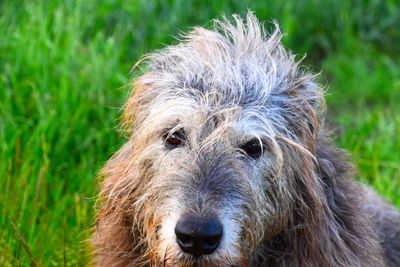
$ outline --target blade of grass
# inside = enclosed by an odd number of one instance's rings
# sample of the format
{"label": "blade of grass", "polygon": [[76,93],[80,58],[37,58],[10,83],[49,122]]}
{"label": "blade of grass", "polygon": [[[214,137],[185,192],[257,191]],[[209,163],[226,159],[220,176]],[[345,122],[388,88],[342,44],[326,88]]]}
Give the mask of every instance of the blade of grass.
{"label": "blade of grass", "polygon": [[38,266],[35,259],[34,258],[25,239],[15,224],[13,220],[10,217],[8,218],[12,226],[12,228],[18,239],[21,243],[30,260],[31,264],[31,266]]}

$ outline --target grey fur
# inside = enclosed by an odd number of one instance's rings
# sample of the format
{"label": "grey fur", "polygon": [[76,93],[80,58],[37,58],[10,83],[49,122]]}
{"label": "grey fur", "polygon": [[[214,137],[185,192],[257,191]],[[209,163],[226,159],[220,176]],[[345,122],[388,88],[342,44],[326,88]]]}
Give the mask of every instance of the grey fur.
{"label": "grey fur", "polygon": [[[399,245],[400,217],[397,211],[350,178],[353,172],[343,153],[328,142],[323,128],[324,108],[323,92],[312,75],[295,60],[295,56],[285,50],[281,43],[282,36],[277,25],[274,32],[268,36],[253,14],[249,13],[245,22],[237,16],[233,16],[234,24],[227,20],[215,21],[214,31],[196,28],[177,45],[168,47],[145,57],[147,72],[133,83],[133,93],[125,107],[123,121],[130,138],[107,164],[101,175],[104,179],[100,196],[100,209],[95,233],[92,239],[95,250],[95,263],[100,266],[325,266],[374,266],[399,266]],[[184,213],[215,214],[223,222],[225,231],[221,245],[213,254],[196,259],[180,250],[173,233],[177,218]],[[253,159],[243,151],[243,144],[255,139],[263,144],[263,156]],[[171,149],[166,146],[166,136],[177,131],[184,137],[180,147]]]}

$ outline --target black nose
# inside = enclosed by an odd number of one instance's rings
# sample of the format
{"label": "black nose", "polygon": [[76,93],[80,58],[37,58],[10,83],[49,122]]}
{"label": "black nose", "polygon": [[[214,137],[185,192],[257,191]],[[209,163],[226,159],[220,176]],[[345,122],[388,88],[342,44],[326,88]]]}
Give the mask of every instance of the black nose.
{"label": "black nose", "polygon": [[177,238],[177,242],[182,250],[195,256],[196,257],[207,254],[211,254],[218,246],[223,233],[223,229],[221,224],[216,218],[212,217],[203,217],[192,215],[183,215],[178,221],[176,226],[175,231]]}

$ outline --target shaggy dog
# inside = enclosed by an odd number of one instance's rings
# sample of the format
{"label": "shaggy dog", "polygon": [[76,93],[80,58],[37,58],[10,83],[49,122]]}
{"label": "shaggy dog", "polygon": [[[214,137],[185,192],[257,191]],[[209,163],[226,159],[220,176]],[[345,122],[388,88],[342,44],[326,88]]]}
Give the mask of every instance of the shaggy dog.
{"label": "shaggy dog", "polygon": [[352,168],[341,151],[330,144],[323,127],[324,109],[323,94],[313,75],[295,61],[295,57],[283,48],[278,26],[272,34],[267,34],[254,16],[250,12],[245,21],[234,15],[232,23],[227,20],[216,21],[213,31],[197,27],[177,45],[168,47],[145,57],[147,71],[133,83],[133,93],[125,107],[123,122],[129,134],[127,142],[108,162],[101,175],[105,179],[101,187],[99,212],[95,233],[92,240],[95,250],[94,262],[100,266],[386,266],[400,266],[400,217],[394,208],[377,197],[374,192],[352,180]]}

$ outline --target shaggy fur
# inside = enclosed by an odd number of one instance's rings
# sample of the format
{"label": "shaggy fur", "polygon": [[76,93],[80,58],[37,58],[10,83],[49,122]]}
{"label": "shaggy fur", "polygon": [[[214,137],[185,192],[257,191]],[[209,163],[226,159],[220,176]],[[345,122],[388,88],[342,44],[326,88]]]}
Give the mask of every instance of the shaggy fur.
{"label": "shaggy fur", "polygon": [[[95,250],[94,262],[99,266],[373,266],[400,266],[400,217],[395,209],[381,200],[370,190],[351,180],[354,172],[342,152],[330,144],[323,129],[324,107],[323,93],[315,79],[281,44],[282,35],[277,27],[269,36],[250,12],[245,22],[233,15],[233,23],[226,20],[215,21],[214,32],[197,27],[177,45],[168,47],[145,57],[147,72],[133,82],[133,93],[125,107],[123,122],[129,134],[127,142],[108,162],[101,174],[104,179],[101,187],[99,212],[95,233],[92,240]],[[214,214],[222,223],[224,231],[221,243],[214,253],[196,258],[182,251],[176,242],[174,228],[181,215],[186,213],[201,214]],[[251,140],[259,140],[263,150],[259,157],[250,157],[242,147]],[[179,133],[183,143],[174,149],[168,147],[166,140],[172,133]]]}

